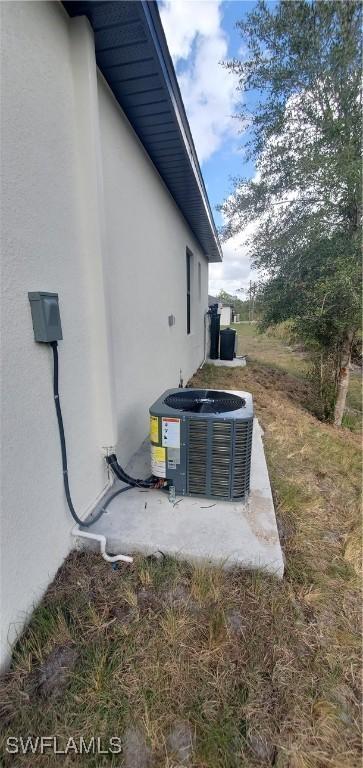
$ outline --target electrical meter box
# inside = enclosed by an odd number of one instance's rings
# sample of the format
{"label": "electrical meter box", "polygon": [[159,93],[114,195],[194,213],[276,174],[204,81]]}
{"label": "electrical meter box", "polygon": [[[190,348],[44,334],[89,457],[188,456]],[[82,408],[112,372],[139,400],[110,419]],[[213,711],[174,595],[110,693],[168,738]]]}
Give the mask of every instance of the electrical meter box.
{"label": "electrical meter box", "polygon": [[30,303],[35,341],[49,343],[53,341],[57,341],[62,339],[62,331],[58,298],[58,294],[45,292],[29,292],[28,295]]}

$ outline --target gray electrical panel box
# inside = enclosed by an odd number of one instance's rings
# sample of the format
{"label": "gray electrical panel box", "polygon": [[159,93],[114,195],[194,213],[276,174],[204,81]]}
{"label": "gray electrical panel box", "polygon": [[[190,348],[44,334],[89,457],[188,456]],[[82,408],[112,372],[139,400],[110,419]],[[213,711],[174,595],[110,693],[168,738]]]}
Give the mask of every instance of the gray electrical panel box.
{"label": "gray electrical panel box", "polygon": [[62,331],[59,307],[58,298],[58,294],[45,292],[29,292],[28,295],[30,303],[35,341],[40,342],[48,342],[57,341],[62,339]]}

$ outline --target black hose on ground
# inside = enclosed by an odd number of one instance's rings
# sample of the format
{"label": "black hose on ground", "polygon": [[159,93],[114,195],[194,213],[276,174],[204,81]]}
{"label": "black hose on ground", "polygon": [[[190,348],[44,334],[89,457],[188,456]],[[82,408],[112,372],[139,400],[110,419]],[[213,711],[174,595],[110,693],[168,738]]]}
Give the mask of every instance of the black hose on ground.
{"label": "black hose on ground", "polygon": [[83,527],[89,527],[95,523],[105,512],[109,504],[114,497],[132,487],[129,483],[128,487],[120,489],[110,496],[104,505],[99,511],[91,520],[86,522],[79,518],[74,508],[72,501],[69,485],[68,472],[66,444],[62,414],[59,395],[58,383],[59,375],[58,354],[57,341],[54,341],[49,343],[52,348],[54,368],[53,369],[53,390],[60,440],[62,461],[63,479],[65,494],[70,513],[77,524]]}

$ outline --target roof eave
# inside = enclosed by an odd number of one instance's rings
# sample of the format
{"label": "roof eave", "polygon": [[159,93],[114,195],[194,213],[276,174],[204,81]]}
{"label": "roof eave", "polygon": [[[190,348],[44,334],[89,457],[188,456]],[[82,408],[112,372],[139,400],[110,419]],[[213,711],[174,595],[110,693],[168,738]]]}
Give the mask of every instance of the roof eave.
{"label": "roof eave", "polygon": [[94,31],[96,63],[99,69],[174,200],[204,254],[210,262],[220,262],[222,258],[221,248],[179,87],[161,21],[157,4],[154,0],[102,0],[63,0],[63,4],[71,17],[85,15]]}

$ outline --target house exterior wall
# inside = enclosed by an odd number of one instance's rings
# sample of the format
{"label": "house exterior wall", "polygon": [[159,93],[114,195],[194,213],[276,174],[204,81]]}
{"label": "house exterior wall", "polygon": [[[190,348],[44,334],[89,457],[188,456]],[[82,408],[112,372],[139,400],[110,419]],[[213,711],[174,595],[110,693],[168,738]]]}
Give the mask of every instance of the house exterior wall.
{"label": "house exterior wall", "polygon": [[[178,386],[181,372],[185,384],[204,357],[204,314],[207,308],[208,264],[184,219],[102,77],[98,75],[99,105],[107,245],[105,252],[108,296],[111,308],[112,325],[111,332],[117,420],[117,453],[122,463],[135,451],[148,431],[148,408],[165,389]],[[191,297],[191,333],[187,336],[186,305],[186,247],[192,252]],[[201,290],[199,295],[198,262],[201,266]],[[169,326],[168,315],[175,315],[175,325]]]}
{"label": "house exterior wall", "polygon": [[[85,78],[97,96],[87,106],[99,113],[99,132],[82,149],[90,154],[82,159],[76,65],[80,47],[85,46],[85,66],[96,67],[90,56],[90,39],[79,19],[70,21],[61,5],[53,2],[0,3],[2,19],[2,171],[1,303],[2,349],[1,577],[0,588],[1,637],[0,666],[6,665],[12,643],[72,546],[71,530],[73,523],[64,499],[59,442],[52,392],[52,368],[50,348],[34,342],[27,291],[46,290],[59,294],[64,339],[59,344],[61,397],[67,441],[71,489],[74,503],[81,517],[87,514],[109,482],[102,453],[102,425],[108,421],[107,436],[115,435],[121,461],[126,461],[147,433],[147,409],[162,390],[178,384],[180,367],[186,382],[203,358],[203,313],[207,306],[207,264],[187,225],[101,77]],[[186,337],[186,266],[185,247],[193,251],[192,310],[192,335]],[[89,178],[85,178],[85,166],[94,162],[98,192],[90,203]],[[93,247],[93,216],[105,217],[98,249]],[[107,413],[100,389],[100,378],[107,362]],[[97,286],[102,292],[103,312],[97,305]],[[168,327],[168,314],[175,314],[176,326]],[[201,265],[201,296],[198,283],[198,261]]]}
{"label": "house exterior wall", "polygon": [[9,643],[13,641],[32,605],[37,602],[69,550],[71,522],[64,499],[59,444],[52,392],[51,352],[48,346],[34,343],[27,291],[43,290],[59,293],[64,342],[60,343],[60,383],[68,447],[71,487],[76,507],[83,514],[107,482],[99,446],[95,443],[94,412],[97,407],[92,390],[92,355],[93,319],[85,289],[85,268],[80,240],[77,165],[75,137],[73,85],[69,41],[69,22],[61,6],[55,3],[10,3],[1,3],[2,24],[2,186],[1,311],[2,315],[1,530],[1,660],[7,661]]}

